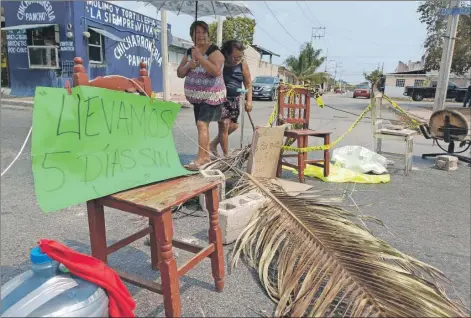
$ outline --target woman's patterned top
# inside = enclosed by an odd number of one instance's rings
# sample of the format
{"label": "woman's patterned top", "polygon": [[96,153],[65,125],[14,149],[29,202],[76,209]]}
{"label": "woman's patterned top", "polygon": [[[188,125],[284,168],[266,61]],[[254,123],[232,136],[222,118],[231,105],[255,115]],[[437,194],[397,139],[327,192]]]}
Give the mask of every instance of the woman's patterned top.
{"label": "woman's patterned top", "polygon": [[[194,69],[190,69],[185,77],[184,88],[186,99],[192,104],[196,104],[205,103],[209,105],[216,106],[223,104],[226,100],[226,89],[222,72],[220,76],[215,77],[208,73],[204,67],[199,65]],[[216,45],[211,45],[203,56],[206,60],[210,54],[219,49]],[[187,54],[189,60],[191,57],[191,49],[188,49]]]}

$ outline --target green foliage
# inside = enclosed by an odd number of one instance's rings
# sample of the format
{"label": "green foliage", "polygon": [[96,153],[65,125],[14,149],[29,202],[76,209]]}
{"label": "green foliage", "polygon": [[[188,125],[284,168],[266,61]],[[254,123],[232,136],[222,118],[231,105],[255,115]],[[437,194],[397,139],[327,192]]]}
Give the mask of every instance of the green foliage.
{"label": "green foliage", "polygon": [[317,73],[315,72],[318,68],[325,60],[326,58],[321,56],[322,50],[320,49],[314,49],[311,43],[307,42],[301,46],[301,51],[297,57],[292,55],[287,58],[284,63],[290,71],[297,76],[298,80],[303,81],[308,81],[313,82],[319,84],[323,82],[328,78],[328,74],[324,73]]}
{"label": "green foliage", "polygon": [[[256,23],[254,19],[252,19],[245,17],[227,17],[223,22],[223,26],[222,39],[223,43],[229,40],[237,40],[241,41],[245,45],[249,45],[253,44],[253,37]],[[217,22],[214,22],[209,25],[209,34],[211,42],[216,43],[217,39]]]}
{"label": "green foliage", "polygon": [[373,88],[379,81],[383,75],[381,70],[379,69],[377,69],[368,74],[369,73],[364,72],[363,74],[365,78],[371,85],[370,87]]}
{"label": "green foliage", "polygon": [[[449,6],[450,1],[446,0],[427,0],[419,5],[417,11],[420,15],[420,21],[426,24],[427,28],[427,37],[423,45],[427,51],[425,55],[425,70],[439,70],[443,47],[443,37],[445,36],[447,24],[447,17],[438,15],[439,8],[445,7]],[[460,15],[452,62],[451,71],[459,75],[465,74],[471,67],[471,15]],[[466,1],[462,1],[461,6],[467,6]]]}

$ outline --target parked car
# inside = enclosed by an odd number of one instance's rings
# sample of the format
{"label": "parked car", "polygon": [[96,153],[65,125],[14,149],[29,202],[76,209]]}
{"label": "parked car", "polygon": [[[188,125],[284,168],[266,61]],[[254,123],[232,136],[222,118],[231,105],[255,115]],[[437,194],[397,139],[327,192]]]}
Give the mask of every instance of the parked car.
{"label": "parked car", "polygon": [[278,77],[268,76],[257,76],[252,83],[253,93],[253,99],[267,98],[271,101],[275,100],[280,80]]}
{"label": "parked car", "polygon": [[371,97],[370,93],[370,89],[369,85],[365,84],[360,84],[355,87],[353,94],[353,98],[360,97],[364,97],[369,99]]}
{"label": "parked car", "polygon": [[[411,97],[415,101],[421,101],[425,98],[434,98],[436,91],[436,85],[433,85],[429,87],[425,87],[405,86],[403,95]],[[458,102],[463,102],[466,94],[467,88],[459,88],[455,83],[449,82],[446,98],[450,99],[454,99]]]}

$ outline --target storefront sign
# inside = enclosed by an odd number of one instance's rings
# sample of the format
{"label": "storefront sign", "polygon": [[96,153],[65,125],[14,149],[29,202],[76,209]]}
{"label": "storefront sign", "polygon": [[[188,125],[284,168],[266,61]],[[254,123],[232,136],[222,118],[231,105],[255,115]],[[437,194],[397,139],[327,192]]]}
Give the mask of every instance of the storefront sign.
{"label": "storefront sign", "polygon": [[124,8],[112,4],[107,2],[99,1],[87,1],[86,8],[86,17],[93,21],[112,25],[128,31],[136,32],[148,36],[153,37],[155,34],[155,28],[157,28],[157,33],[160,33],[161,26],[160,21],[154,19]]}
{"label": "storefront sign", "polygon": [[[142,59],[147,65],[151,65],[155,60],[160,68],[162,61],[161,55],[157,47],[152,50],[153,44],[152,39],[143,36],[135,35],[131,35],[122,39],[126,42],[119,42],[116,46],[114,50],[114,55],[116,59],[120,60],[123,58],[128,61],[129,66],[138,66]],[[143,48],[150,53],[145,56],[141,56],[128,52],[134,47]],[[151,58],[151,55],[152,51],[154,52]]]}
{"label": "storefront sign", "polygon": [[75,50],[74,46],[74,42],[72,41],[62,41],[64,42],[60,42],[60,51],[73,51]]}
{"label": "storefront sign", "polygon": [[21,1],[21,2],[18,8],[17,15],[18,20],[23,21],[43,22],[47,21],[52,22],[55,18],[55,14],[50,1]]}
{"label": "storefront sign", "polygon": [[8,53],[12,54],[16,54],[27,53],[27,37],[26,30],[8,30],[7,33],[6,37],[7,41]]}

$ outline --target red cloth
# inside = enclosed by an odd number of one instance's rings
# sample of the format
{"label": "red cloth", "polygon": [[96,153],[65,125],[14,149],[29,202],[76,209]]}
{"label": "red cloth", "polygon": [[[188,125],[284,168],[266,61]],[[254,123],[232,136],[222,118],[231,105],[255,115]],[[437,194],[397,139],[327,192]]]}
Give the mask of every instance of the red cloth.
{"label": "red cloth", "polygon": [[109,313],[110,317],[134,317],[135,302],[128,290],[117,274],[103,262],[87,255],[79,253],[53,240],[41,239],[38,243],[41,251],[56,261],[62,264],[73,274],[85,280],[95,284],[106,290],[109,298]]}

